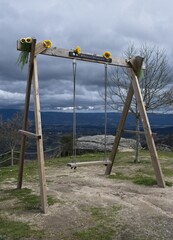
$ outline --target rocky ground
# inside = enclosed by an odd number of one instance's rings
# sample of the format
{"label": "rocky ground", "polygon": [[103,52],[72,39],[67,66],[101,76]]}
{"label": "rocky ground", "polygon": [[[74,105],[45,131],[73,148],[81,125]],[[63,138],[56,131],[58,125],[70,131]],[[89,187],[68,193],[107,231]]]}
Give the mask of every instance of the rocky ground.
{"label": "rocky ground", "polygon": [[[12,211],[9,216],[8,211],[4,212],[9,218],[29,223],[36,228],[46,230],[46,235],[41,239],[76,240],[83,239],[98,240],[96,239],[105,240],[173,240],[173,187],[159,188],[156,186],[149,187],[136,185],[129,181],[111,179],[104,176],[105,166],[98,166],[82,167],[75,170],[63,166],[58,168],[50,167],[46,167],[47,187],[48,195],[56,199],[56,203],[50,206],[47,214],[43,214],[38,211],[32,210],[18,212]],[[25,182],[23,187],[32,188],[32,191],[39,195],[38,182],[33,180],[29,182]],[[12,180],[1,184],[1,188],[7,189],[16,188],[15,184]],[[15,202],[11,200],[5,202],[5,208],[11,209]],[[30,240],[38,239],[33,236]]]}
{"label": "rocky ground", "polygon": [[[77,150],[90,151],[103,151],[106,149],[107,151],[111,151],[114,142],[115,136],[111,135],[107,135],[105,139],[105,135],[94,135],[92,136],[84,136],[77,139]],[[119,146],[119,150],[123,150],[127,151],[127,149],[130,150],[134,150],[136,146],[136,142],[134,139],[122,138],[121,138]]]}

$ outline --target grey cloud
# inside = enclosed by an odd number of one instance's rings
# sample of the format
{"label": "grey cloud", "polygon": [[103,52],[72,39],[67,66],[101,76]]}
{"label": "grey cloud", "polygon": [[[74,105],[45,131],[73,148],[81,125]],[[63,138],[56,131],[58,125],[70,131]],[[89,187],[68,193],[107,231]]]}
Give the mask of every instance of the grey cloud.
{"label": "grey cloud", "polygon": [[[111,51],[113,56],[121,56],[123,51],[127,46],[130,41],[139,44],[145,42],[150,42],[166,48],[171,59],[172,49],[172,32],[170,32],[172,20],[172,9],[173,3],[168,0],[152,0],[140,1],[136,0],[122,1],[115,0],[105,1],[95,0],[91,1],[85,0],[68,0],[64,1],[56,0],[52,0],[48,2],[39,0],[22,1],[22,0],[13,1],[7,0],[1,0],[0,32],[1,30],[0,38],[0,107],[22,107],[24,103],[24,98],[28,67],[27,65],[22,72],[16,64],[16,61],[19,54],[16,49],[16,42],[18,38],[30,36],[37,38],[38,42],[45,39],[51,39],[54,47],[59,47],[73,49],[79,44],[83,52],[88,52],[100,54],[107,50]],[[39,82],[40,88],[41,105],[43,109],[70,106],[72,105],[73,84],[72,67],[72,61],[63,59],[43,56],[38,57]],[[99,109],[103,104],[103,100],[100,96],[100,92],[104,92],[104,65],[95,64],[83,62],[77,62],[77,74],[76,78],[77,84],[77,104],[82,106],[97,105]]]}

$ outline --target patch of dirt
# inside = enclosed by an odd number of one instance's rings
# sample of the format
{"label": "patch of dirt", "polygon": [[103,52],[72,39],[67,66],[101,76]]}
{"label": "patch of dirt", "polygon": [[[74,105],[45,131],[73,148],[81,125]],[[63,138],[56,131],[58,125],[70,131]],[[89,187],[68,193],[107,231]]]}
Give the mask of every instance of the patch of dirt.
{"label": "patch of dirt", "polygon": [[[48,214],[43,214],[33,211],[29,211],[21,212],[16,215],[14,211],[11,217],[31,224],[43,229],[48,233],[45,239],[75,239],[73,234],[82,230],[97,226],[97,221],[93,218],[90,210],[93,208],[98,208],[108,212],[103,219],[105,226],[113,228],[116,233],[113,239],[122,240],[145,240],[149,239],[156,240],[173,240],[173,187],[159,188],[157,186],[151,187],[136,185],[127,181],[111,179],[104,176],[105,167],[100,166],[89,167],[82,167],[75,170],[65,167],[56,168],[50,167],[46,168],[47,188],[48,195],[57,199],[57,203],[49,207]],[[33,191],[39,193],[38,185],[35,183],[24,183],[23,187],[32,188]],[[15,188],[15,184],[3,184],[3,188]],[[119,210],[115,216],[110,210],[117,206]]]}

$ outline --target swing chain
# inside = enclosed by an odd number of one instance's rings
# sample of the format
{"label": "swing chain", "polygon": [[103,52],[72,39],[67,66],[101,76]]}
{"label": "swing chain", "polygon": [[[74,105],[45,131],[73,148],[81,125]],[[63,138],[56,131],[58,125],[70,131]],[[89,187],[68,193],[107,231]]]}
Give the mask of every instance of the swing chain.
{"label": "swing chain", "polygon": [[107,93],[108,83],[107,68],[107,62],[105,65],[105,92],[104,101],[105,99],[104,108],[104,122],[105,120],[104,125],[104,156],[106,160],[107,155],[106,157],[107,153]]}
{"label": "swing chain", "polygon": [[76,70],[77,66],[76,59],[73,59],[73,63],[72,61],[73,67],[73,161],[76,162]]}

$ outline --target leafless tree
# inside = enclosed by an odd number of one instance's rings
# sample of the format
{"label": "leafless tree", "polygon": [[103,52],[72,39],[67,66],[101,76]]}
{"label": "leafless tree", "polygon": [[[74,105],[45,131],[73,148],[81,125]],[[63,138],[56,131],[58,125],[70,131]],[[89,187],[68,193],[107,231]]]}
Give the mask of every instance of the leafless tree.
{"label": "leafless tree", "polygon": [[2,117],[0,117],[0,139],[1,151],[2,153],[6,151],[11,151],[11,165],[13,165],[14,153],[15,148],[18,147],[19,147],[21,137],[18,130],[22,128],[22,123],[23,119],[22,115],[18,112],[14,114],[12,118],[10,118],[5,121],[2,120]]}
{"label": "leafless tree", "polygon": [[[128,59],[135,56],[139,55],[144,57],[145,69],[141,72],[140,81],[140,85],[143,98],[145,105],[147,111],[155,111],[159,109],[166,109],[173,102],[172,98],[173,94],[173,73],[169,65],[167,56],[164,50],[157,47],[145,44],[138,48],[136,48],[134,44],[130,44],[127,49],[124,53],[124,57]],[[123,68],[115,67],[115,68],[109,79],[109,88],[108,92],[109,104],[111,106],[115,109],[117,108],[117,101],[123,105],[125,102],[126,97],[130,82],[129,73],[127,69]],[[136,122],[136,129],[138,132],[140,121],[140,116],[135,98],[133,98],[132,103],[130,109],[131,113],[135,116]],[[139,151],[140,135],[136,133],[136,155],[135,162],[139,162]]]}
{"label": "leafless tree", "polygon": [[20,141],[20,135],[18,131],[21,129],[22,123],[22,118],[21,114],[17,112],[11,119],[7,119],[7,121],[3,123],[4,133],[4,140],[6,144],[6,145],[11,151],[11,165],[13,165],[14,151],[16,146],[19,145]]}

